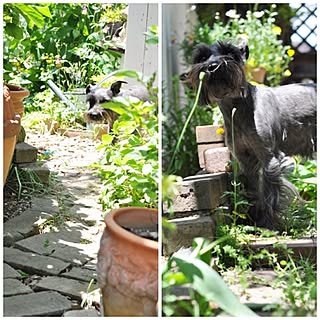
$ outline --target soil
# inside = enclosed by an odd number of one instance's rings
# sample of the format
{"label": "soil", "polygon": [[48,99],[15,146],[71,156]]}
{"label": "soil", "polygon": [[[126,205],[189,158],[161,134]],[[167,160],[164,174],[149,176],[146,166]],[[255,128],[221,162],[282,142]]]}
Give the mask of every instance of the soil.
{"label": "soil", "polygon": [[141,237],[147,239],[155,241],[158,241],[158,234],[157,229],[153,228],[152,229],[144,228],[136,228],[122,227],[126,230],[135,234],[136,235]]}
{"label": "soil", "polygon": [[14,191],[18,189],[17,183],[13,180],[13,178],[9,176],[5,185],[3,192],[3,196],[4,200],[3,205],[3,223],[21,214],[26,210],[31,207],[31,196],[27,194],[27,190],[22,190],[22,195],[20,199],[18,199],[18,192]]}

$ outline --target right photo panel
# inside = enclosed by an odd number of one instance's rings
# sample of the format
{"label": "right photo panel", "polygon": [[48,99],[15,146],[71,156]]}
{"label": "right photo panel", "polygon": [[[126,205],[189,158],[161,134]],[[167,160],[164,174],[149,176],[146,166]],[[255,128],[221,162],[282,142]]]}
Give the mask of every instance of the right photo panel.
{"label": "right photo panel", "polygon": [[306,1],[302,3],[250,3],[162,4],[162,254],[161,261],[162,283],[162,316],[234,316],[317,317],[317,311],[317,152],[317,2]]}

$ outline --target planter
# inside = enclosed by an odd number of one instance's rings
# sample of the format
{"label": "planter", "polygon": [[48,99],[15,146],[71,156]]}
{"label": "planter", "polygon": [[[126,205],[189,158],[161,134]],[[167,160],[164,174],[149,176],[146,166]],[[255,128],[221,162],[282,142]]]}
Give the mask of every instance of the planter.
{"label": "planter", "polygon": [[157,316],[157,311],[156,306],[158,298],[158,242],[141,237],[127,230],[130,229],[142,229],[146,228],[151,231],[157,231],[158,221],[158,215],[156,210],[136,207],[124,208],[114,210],[107,214],[104,220],[106,225],[100,244],[100,249],[98,253],[98,262],[97,267],[98,283],[102,293],[104,316]]}
{"label": "planter", "polygon": [[30,92],[26,89],[19,86],[11,85],[7,85],[7,86],[10,90],[14,111],[19,114],[21,118],[22,118],[24,111],[23,99],[29,96]]}
{"label": "planter", "polygon": [[9,170],[14,151],[15,146],[18,134],[19,134],[21,126],[21,119],[19,114],[15,113],[12,100],[11,93],[8,87],[4,85],[3,90],[3,184],[5,184],[6,180]]}
{"label": "planter", "polygon": [[265,79],[266,73],[266,69],[262,67],[257,67],[245,66],[245,71],[247,78],[248,81],[254,81],[258,83],[263,84]]}

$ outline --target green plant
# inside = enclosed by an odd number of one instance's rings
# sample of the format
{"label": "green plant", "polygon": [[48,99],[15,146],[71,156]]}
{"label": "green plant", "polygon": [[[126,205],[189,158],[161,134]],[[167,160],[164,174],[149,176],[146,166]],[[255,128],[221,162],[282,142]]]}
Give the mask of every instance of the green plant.
{"label": "green plant", "polygon": [[93,75],[106,74],[118,67],[121,54],[116,50],[111,38],[112,34],[106,27],[111,20],[107,21],[107,17],[114,14],[114,20],[125,5],[121,4],[114,4],[110,6],[104,4],[94,3],[83,4],[77,3],[59,3],[39,4],[6,3],[4,7],[4,80],[27,86],[33,96],[34,92],[41,90],[48,79],[52,80],[64,90],[68,90],[73,87],[84,87],[90,82]]}
{"label": "green plant", "polygon": [[[210,267],[211,251],[217,242],[211,243],[201,238],[194,240],[194,249],[192,255],[189,257],[174,255],[168,261],[162,273],[162,283],[164,295],[163,298],[163,311],[166,316],[181,315],[204,316],[217,316],[222,311],[215,308],[209,302],[214,302],[223,310],[228,314],[234,316],[244,316],[249,317],[257,315],[247,307],[240,303],[238,299],[215,270]],[[188,292],[189,298],[182,300],[177,297],[172,290],[175,287],[184,287],[188,288]]]}
{"label": "green plant", "polygon": [[[102,142],[98,149],[104,150],[105,157],[97,166],[98,172],[102,179],[103,183],[101,201],[104,210],[112,209],[125,206],[157,207],[158,197],[158,129],[157,106],[156,102],[144,102],[134,98],[126,99],[122,97],[116,97],[113,102],[107,104],[107,108],[119,113],[118,119],[114,122],[112,132],[102,136]],[[121,70],[115,73],[120,76],[125,75],[136,79],[142,81],[141,75],[133,71]],[[144,79],[144,83],[149,82]]]}
{"label": "green plant", "polygon": [[[225,24],[219,13],[216,14],[214,23],[212,28],[208,24],[204,24],[197,25],[193,34],[187,35],[181,45],[187,64],[191,64],[190,57],[191,57],[190,50],[197,44],[201,42],[211,44],[220,40],[229,40],[236,43],[244,41],[248,42],[249,50],[249,58],[246,64],[253,68],[262,67],[266,69],[267,73],[267,82],[273,86],[279,85],[282,78],[291,75],[288,69],[288,65],[291,60],[295,52],[289,46],[285,46],[279,38],[282,31],[280,27],[275,24],[275,16],[279,13],[275,12],[276,5],[272,4],[269,10],[265,10],[257,11],[257,3],[252,11],[247,11],[246,17],[242,18],[234,9],[228,11],[226,15],[229,19]],[[250,72],[247,75],[249,81],[252,80]]]}
{"label": "green plant", "polygon": [[[174,151],[179,139],[181,132],[194,105],[195,93],[184,86],[185,94],[181,94],[179,88],[179,77],[173,77],[169,84],[163,84],[163,108],[165,116],[162,117],[163,158],[163,171],[171,174],[175,174],[183,177],[199,171],[199,166],[197,154],[197,145],[195,135],[195,127],[198,125],[210,124],[214,123],[213,114],[217,120],[216,123],[221,123],[222,117],[218,108],[204,107],[196,108],[193,114],[192,120],[185,129],[185,133],[181,139],[179,151],[173,158]],[[174,158],[170,171],[169,169],[169,162]]]}

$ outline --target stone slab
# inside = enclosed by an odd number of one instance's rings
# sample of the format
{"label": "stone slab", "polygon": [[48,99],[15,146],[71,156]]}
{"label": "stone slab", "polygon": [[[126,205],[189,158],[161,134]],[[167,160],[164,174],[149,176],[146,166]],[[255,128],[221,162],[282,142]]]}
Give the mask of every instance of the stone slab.
{"label": "stone slab", "polygon": [[[6,237],[10,239],[10,234],[13,235],[17,233],[21,234],[23,238],[32,236],[39,232],[39,226],[45,222],[48,219],[52,217],[52,214],[48,213],[44,211],[40,211],[41,209],[39,206],[39,211],[34,211],[36,210],[29,209],[25,211],[20,215],[13,218],[7,221],[4,225],[4,238],[6,239]],[[19,239],[15,239],[18,241]],[[6,246],[6,240],[5,244]]]}
{"label": "stone slab", "polygon": [[201,216],[197,215],[176,219],[171,219],[170,222],[173,222],[176,226],[176,230],[167,232],[164,229],[165,235],[163,242],[163,247],[165,255],[169,255],[168,256],[182,248],[187,248],[192,246],[193,239],[197,237],[204,237],[212,241],[214,237],[214,222],[210,216]]}
{"label": "stone slab", "polygon": [[64,313],[63,317],[100,317],[100,316],[97,311],[98,310],[93,309],[90,309],[86,310],[76,310],[68,311]]}
{"label": "stone slab", "polygon": [[25,272],[30,274],[49,275],[58,275],[71,265],[67,262],[66,262],[46,256],[42,256],[31,252],[24,252],[20,250],[13,248],[4,248],[4,262],[17,269],[23,270]]}
{"label": "stone slab", "polygon": [[34,293],[23,295],[8,297],[3,299],[4,313],[4,317],[25,317],[30,316],[30,317],[53,316],[60,316],[66,311],[72,309],[72,304],[67,298],[56,292],[41,292],[39,293]]}
{"label": "stone slab", "polygon": [[[44,163],[40,161],[36,161],[38,162],[22,164],[18,164],[18,168],[21,170],[31,174],[35,176],[40,182],[44,184],[48,184],[49,182],[50,171],[47,165]],[[27,180],[28,180],[26,176],[25,178]]]}
{"label": "stone slab", "polygon": [[33,292],[31,288],[25,285],[20,281],[16,279],[4,279],[3,284],[3,289],[4,289],[3,293],[4,297],[26,294],[31,293]]}
{"label": "stone slab", "polygon": [[31,163],[36,161],[37,159],[37,155],[38,151],[37,148],[31,145],[24,142],[19,142],[21,143],[17,143],[15,147],[14,160],[15,163]]}
{"label": "stone slab", "polygon": [[94,257],[94,252],[90,252],[91,248],[90,244],[81,244],[82,236],[81,229],[82,225],[76,225],[73,227],[62,229],[60,231],[41,234],[21,240],[15,243],[15,247],[24,251],[30,251],[42,255],[49,255],[50,257],[60,259],[64,261],[69,262],[76,266],[81,266],[91,259],[90,254]]}
{"label": "stone slab", "polygon": [[21,277],[20,273],[13,268],[9,265],[5,263],[3,264],[4,278],[5,279],[20,279]]}
{"label": "stone slab", "polygon": [[61,274],[62,277],[64,277],[68,278],[82,281],[90,283],[89,282],[93,279],[97,280],[97,275],[96,270],[91,270],[83,268],[74,267],[69,271]]}
{"label": "stone slab", "polygon": [[64,295],[76,300],[81,301],[83,297],[86,293],[89,284],[81,281],[59,277],[44,277],[33,287],[34,291],[56,291]]}
{"label": "stone slab", "polygon": [[[187,177],[178,185],[178,195],[173,199],[172,208],[174,212],[185,212],[187,216],[191,211],[212,210],[218,207],[222,202],[221,195],[227,190],[228,182],[227,173],[218,173],[216,174],[205,174]],[[164,213],[168,213],[168,209],[164,207]]]}
{"label": "stone slab", "polygon": [[42,198],[36,197],[32,198],[31,202],[31,206],[32,210],[37,210],[45,212],[50,214],[54,214],[59,212],[59,204],[57,200],[57,199],[50,197],[40,197]]}
{"label": "stone slab", "polygon": [[227,147],[222,147],[218,148],[208,149],[204,152],[204,167],[207,173],[213,173],[226,172],[226,168],[228,165],[230,161],[230,152]]}

